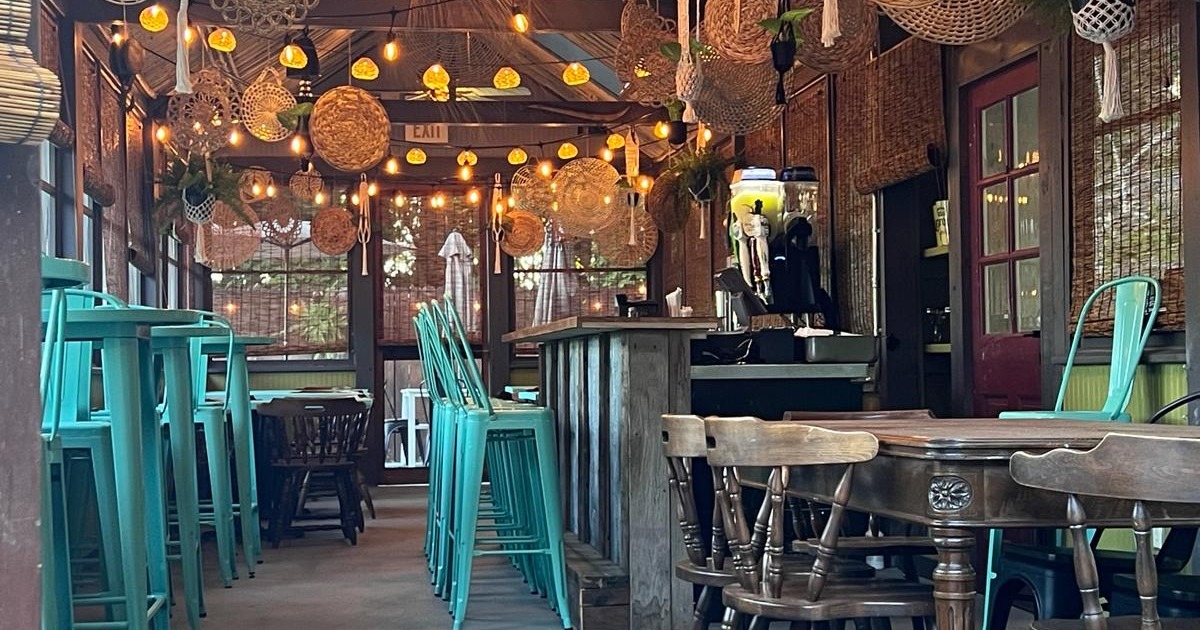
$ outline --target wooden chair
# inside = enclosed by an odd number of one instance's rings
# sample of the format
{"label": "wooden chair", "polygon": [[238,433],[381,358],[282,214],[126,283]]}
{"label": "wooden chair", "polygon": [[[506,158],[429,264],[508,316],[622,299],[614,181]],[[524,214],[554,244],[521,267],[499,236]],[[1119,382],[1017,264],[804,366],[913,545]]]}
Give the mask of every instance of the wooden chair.
{"label": "wooden chair", "polygon": [[[1160,619],[1157,606],[1158,577],[1150,539],[1152,524],[1145,502],[1195,504],[1200,502],[1196,481],[1200,476],[1200,440],[1109,434],[1095,448],[1084,452],[1067,449],[1058,449],[1039,455],[1018,452],[1011,458],[1010,471],[1014,480],[1025,486],[1067,493],[1066,510],[1074,552],[1076,580],[1083,603],[1081,619],[1055,619],[1034,621],[1034,630],[1124,630],[1195,629],[1199,623],[1194,620]],[[1087,516],[1081,497],[1089,496],[1133,500],[1131,518],[1135,541],[1137,589],[1141,604],[1140,615],[1105,618],[1101,604],[1096,560],[1086,532]]]}
{"label": "wooden chair", "polygon": [[272,545],[277,549],[285,531],[291,528],[293,518],[301,506],[301,493],[306,477],[313,474],[332,476],[339,502],[339,523],[335,525],[307,525],[302,530],[340,529],[353,546],[357,544],[358,525],[362,518],[357,473],[357,461],[363,448],[370,416],[369,407],[365,402],[350,398],[324,400],[277,398],[259,408],[259,413],[263,417],[272,469],[281,476],[277,506],[270,528]]}
{"label": "wooden chair", "polygon": [[[708,464],[727,470],[717,496],[738,582],[723,589],[723,601],[727,608],[721,629],[734,630],[746,615],[755,617],[751,629],[766,628],[771,620],[791,621],[793,630],[807,629],[813,624],[838,627],[847,619],[886,627],[888,617],[911,617],[917,630],[921,630],[935,613],[931,588],[911,581],[875,577],[861,580],[829,581],[839,547],[839,535],[852,489],[855,464],[875,458],[879,444],[873,435],[863,432],[838,432],[793,422],[766,422],[753,418],[706,418],[705,425]],[[792,576],[783,570],[785,491],[788,487],[791,466],[846,465],[833,500],[830,516],[821,533],[811,572]],[[752,526],[745,515],[741,486],[737,472],[738,467],[770,468],[767,495]],[[765,544],[756,545],[756,539],[765,536]]]}

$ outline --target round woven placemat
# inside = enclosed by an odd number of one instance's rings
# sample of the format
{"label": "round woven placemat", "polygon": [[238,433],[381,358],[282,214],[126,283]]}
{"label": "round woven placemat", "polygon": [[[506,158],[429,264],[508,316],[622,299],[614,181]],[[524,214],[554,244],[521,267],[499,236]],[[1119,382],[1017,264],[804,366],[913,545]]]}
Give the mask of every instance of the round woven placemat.
{"label": "round woven placemat", "polygon": [[663,44],[677,41],[674,21],[666,19],[648,4],[640,0],[631,0],[626,3],[621,16],[621,36],[614,69],[625,87],[621,95],[623,100],[634,101],[647,105],[662,105],[674,98],[675,94],[674,80],[676,64],[665,57],[660,51]]}
{"label": "round woven placemat", "polygon": [[645,205],[647,215],[651,217],[658,229],[668,234],[680,232],[686,225],[690,208],[690,204],[682,202],[680,196],[681,179],[675,171],[667,171],[658,177],[650,191],[646,194]]}
{"label": "round woven placemat", "polygon": [[838,0],[839,26],[841,34],[829,48],[821,43],[821,34],[824,0],[792,0],[792,8],[811,8],[815,11],[797,24],[797,40],[796,61],[819,72],[839,72],[852,64],[866,59],[870,54],[878,33],[878,20],[876,7],[867,0]]}
{"label": "round woven placemat", "polygon": [[694,105],[699,118],[715,131],[732,135],[743,135],[760,129],[776,121],[781,107],[775,103],[775,91],[777,74],[770,63],[756,64],[743,64],[727,59],[717,59],[704,64],[705,80]]}
{"label": "round woven placemat", "polygon": [[538,175],[535,167],[527,165],[518,168],[511,179],[510,192],[514,200],[515,208],[542,217],[547,216],[551,211],[555,198],[550,181]]}
{"label": "round woven placemat", "polygon": [[315,104],[309,122],[309,131],[314,150],[330,165],[342,171],[357,172],[369,169],[385,157],[389,143],[390,123],[385,109],[376,98],[364,90],[351,86],[340,86],[330,90],[321,96]]}
{"label": "round woven placemat", "polygon": [[347,253],[357,243],[358,227],[351,214],[343,208],[331,206],[318,211],[311,221],[310,228],[310,235],[313,245],[321,252],[330,255],[341,255]]}
{"label": "round woven placemat", "polygon": [[[597,234],[594,239],[598,252],[610,265],[620,267],[639,267],[645,265],[658,246],[658,231],[653,220],[647,212],[638,208],[625,208],[622,219]],[[633,244],[629,244],[632,230]]]}
{"label": "round woven placemat", "polygon": [[296,99],[283,85],[281,72],[269,66],[260,73],[256,81],[247,87],[241,95],[241,117],[243,125],[251,135],[265,142],[279,142],[291,136],[291,131],[280,122],[277,115],[281,112],[291,109],[296,105]]}
{"label": "round woven placemat", "polygon": [[558,206],[554,215],[560,227],[570,234],[581,237],[588,237],[610,225],[619,218],[617,199],[617,182],[620,176],[612,165],[596,158],[579,158],[566,163],[555,176],[556,198]]}
{"label": "round woven placemat", "polygon": [[771,58],[770,43],[773,35],[759,25],[759,21],[776,16],[778,4],[773,0],[709,0],[704,9],[703,31],[706,41],[721,57],[742,63],[756,63],[769,62]]}
{"label": "round woven placemat", "polygon": [[290,177],[289,182],[289,188],[296,197],[305,201],[313,201],[317,193],[323,191],[323,180],[320,172],[314,167],[310,166],[308,172],[299,170]]}
{"label": "round woven placemat", "polygon": [[1022,16],[1028,5],[1020,0],[939,0],[924,7],[903,9],[882,4],[881,8],[897,25],[918,38],[945,45],[965,45],[989,39],[998,35],[1010,27]]}
{"label": "round woven placemat", "polygon": [[229,141],[229,130],[238,115],[239,101],[233,82],[215,67],[207,67],[192,75],[193,92],[189,94],[176,94],[170,97],[167,108],[167,123],[170,130],[171,142],[182,149],[201,154],[208,154],[226,146]]}
{"label": "round woven placemat", "polygon": [[500,244],[505,253],[515,258],[531,255],[542,249],[545,237],[545,227],[540,218],[528,212],[520,210],[514,210],[507,213],[505,218],[508,225],[505,229]]}
{"label": "round woven placemat", "polygon": [[200,240],[203,250],[200,255],[211,270],[228,270],[233,269],[249,261],[255,254],[262,240],[261,235],[257,227],[258,217],[250,207],[243,207],[242,213],[248,216],[249,222],[223,202],[217,200],[213,221],[200,227],[205,233],[205,237]]}

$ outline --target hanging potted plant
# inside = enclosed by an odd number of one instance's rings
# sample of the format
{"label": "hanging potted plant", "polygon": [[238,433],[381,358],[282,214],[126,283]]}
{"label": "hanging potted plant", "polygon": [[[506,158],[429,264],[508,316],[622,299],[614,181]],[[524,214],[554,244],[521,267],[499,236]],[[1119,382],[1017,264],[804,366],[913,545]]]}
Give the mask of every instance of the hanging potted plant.
{"label": "hanging potted plant", "polygon": [[680,196],[686,201],[711,201],[722,186],[727,186],[725,170],[732,162],[707,149],[703,149],[696,152],[688,151],[683,152],[674,158],[669,170],[674,171],[685,185],[680,187]]}
{"label": "hanging potted plant", "polygon": [[166,229],[185,221],[200,225],[211,222],[217,202],[225,203],[243,220],[251,222],[249,215],[245,212],[238,190],[238,177],[229,165],[199,158],[192,158],[172,161],[161,179],[162,191],[154,207],[160,226]]}
{"label": "hanging potted plant", "polygon": [[815,9],[809,8],[782,11],[778,17],[763,20],[758,23],[763,29],[773,34],[773,38],[770,45],[772,64],[778,75],[776,90],[776,104],[782,105],[786,103],[787,96],[785,88],[784,77],[789,70],[794,66],[798,39],[795,33],[797,23],[812,13]]}
{"label": "hanging potted plant", "polygon": [[685,104],[681,101],[677,99],[673,99],[665,105],[668,114],[667,131],[667,140],[673,146],[681,146],[687,142],[687,125],[682,119],[683,113],[685,109]]}

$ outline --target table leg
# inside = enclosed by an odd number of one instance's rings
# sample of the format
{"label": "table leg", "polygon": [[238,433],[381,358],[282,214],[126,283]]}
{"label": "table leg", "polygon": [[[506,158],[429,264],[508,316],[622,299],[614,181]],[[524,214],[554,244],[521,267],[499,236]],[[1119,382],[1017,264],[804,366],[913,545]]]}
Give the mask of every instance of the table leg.
{"label": "table leg", "polygon": [[933,573],[935,607],[938,630],[972,630],[976,629],[975,610],[975,571],[971,563],[971,552],[975,542],[974,534],[971,530],[951,528],[931,528],[931,536],[937,549],[938,563]]}
{"label": "table leg", "polygon": [[169,626],[169,611],[165,610],[170,593],[171,585],[167,549],[167,493],[163,473],[161,426],[156,409],[157,405],[155,394],[156,375],[153,351],[148,340],[139,340],[139,364],[142,383],[140,391],[141,401],[140,413],[141,417],[142,481],[146,498],[146,538],[150,596],[162,599],[162,606],[152,620],[151,628],[166,630]]}
{"label": "table leg", "polygon": [[229,381],[228,393],[233,427],[235,458],[238,483],[238,496],[244,554],[249,576],[253,578],[256,564],[261,561],[261,538],[255,466],[255,458],[248,378],[248,364],[244,347],[235,347],[233,355],[228,358],[227,377]]}
{"label": "table leg", "polygon": [[163,348],[166,395],[177,509],[185,599],[189,624],[192,629],[200,628],[200,594],[202,587],[202,574],[200,562],[199,508],[196,453],[190,357],[186,346]]}

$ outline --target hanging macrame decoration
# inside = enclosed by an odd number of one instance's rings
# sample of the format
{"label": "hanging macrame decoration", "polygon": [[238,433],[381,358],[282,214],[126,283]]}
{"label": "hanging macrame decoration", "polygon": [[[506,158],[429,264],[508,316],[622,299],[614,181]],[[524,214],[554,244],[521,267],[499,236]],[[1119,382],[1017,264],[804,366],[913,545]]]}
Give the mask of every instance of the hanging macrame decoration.
{"label": "hanging macrame decoration", "polygon": [[371,238],[370,193],[370,188],[365,174],[361,174],[358,186],[358,199],[359,221],[357,235],[357,241],[361,247],[361,276],[368,276],[368,263],[367,246]]}
{"label": "hanging macrame decoration", "polygon": [[279,142],[291,136],[292,132],[280,122],[278,114],[296,107],[296,99],[283,84],[282,71],[272,66],[268,66],[260,72],[255,82],[246,88],[241,95],[241,120],[247,131],[257,138],[265,142]]}
{"label": "hanging macrame decoration", "polygon": [[[698,97],[703,79],[700,64],[700,58],[692,50],[690,32],[689,0],[678,0],[677,5],[677,28],[680,51],[680,56],[675,75],[676,87],[676,96],[685,106],[682,116],[682,123],[693,124],[698,121],[693,104],[694,100]],[[699,18],[698,4],[697,0],[697,18]]]}
{"label": "hanging macrame decoration", "polygon": [[176,82],[175,91],[180,94],[190,94],[193,88],[191,78],[189,63],[189,54],[186,41],[189,27],[188,16],[189,0],[180,0],[176,21]]}
{"label": "hanging macrame decoration", "polygon": [[189,221],[201,225],[207,224],[212,221],[216,208],[217,200],[211,193],[198,195],[194,193],[191,196],[186,189],[182,194],[182,198],[184,217]]}
{"label": "hanging macrame decoration", "polygon": [[252,32],[260,34],[275,34],[305,20],[309,11],[318,5],[319,0],[210,0],[211,7],[221,13],[223,19],[229,24],[241,26]]}
{"label": "hanging macrame decoration", "polygon": [[636,181],[640,173],[640,148],[637,137],[633,132],[632,126],[627,133],[624,146],[626,170],[625,175],[627,182],[630,187],[636,187]]}
{"label": "hanging macrame decoration", "polygon": [[179,92],[168,100],[167,119],[172,143],[180,149],[203,155],[209,154],[229,144],[229,129],[238,114],[238,95],[232,81],[214,66],[198,71],[192,79],[190,93]]}
{"label": "hanging macrame decoration", "polygon": [[303,225],[295,202],[290,194],[280,194],[264,202],[258,210],[259,221],[259,227],[265,240],[284,247],[289,247],[298,242],[302,234]]}
{"label": "hanging macrame decoration", "polygon": [[1072,18],[1075,31],[1081,37],[1091,42],[1101,44],[1104,52],[1104,70],[1099,118],[1106,123],[1123,117],[1124,113],[1120,98],[1119,58],[1113,42],[1131,32],[1135,25],[1135,0],[1071,0]]}
{"label": "hanging macrame decoration", "polygon": [[[794,66],[796,54],[796,40],[792,22],[781,19],[781,25],[779,31],[775,35],[770,45],[773,67],[778,75],[775,93],[775,104],[780,105],[785,105],[787,101],[785,82],[786,73]],[[787,8],[787,0],[780,0],[780,17]],[[836,0],[825,0],[827,5],[831,2],[836,3]]]}
{"label": "hanging macrame decoration", "polygon": [[822,20],[821,31],[821,42],[824,47],[832,47],[835,43],[837,38],[841,36],[839,11],[838,0],[823,0]]}
{"label": "hanging macrame decoration", "polygon": [[505,207],[503,199],[503,190],[500,173],[495,173],[489,212],[491,219],[491,229],[495,248],[493,259],[493,274],[497,275],[501,274],[501,244],[503,237],[503,218]]}

